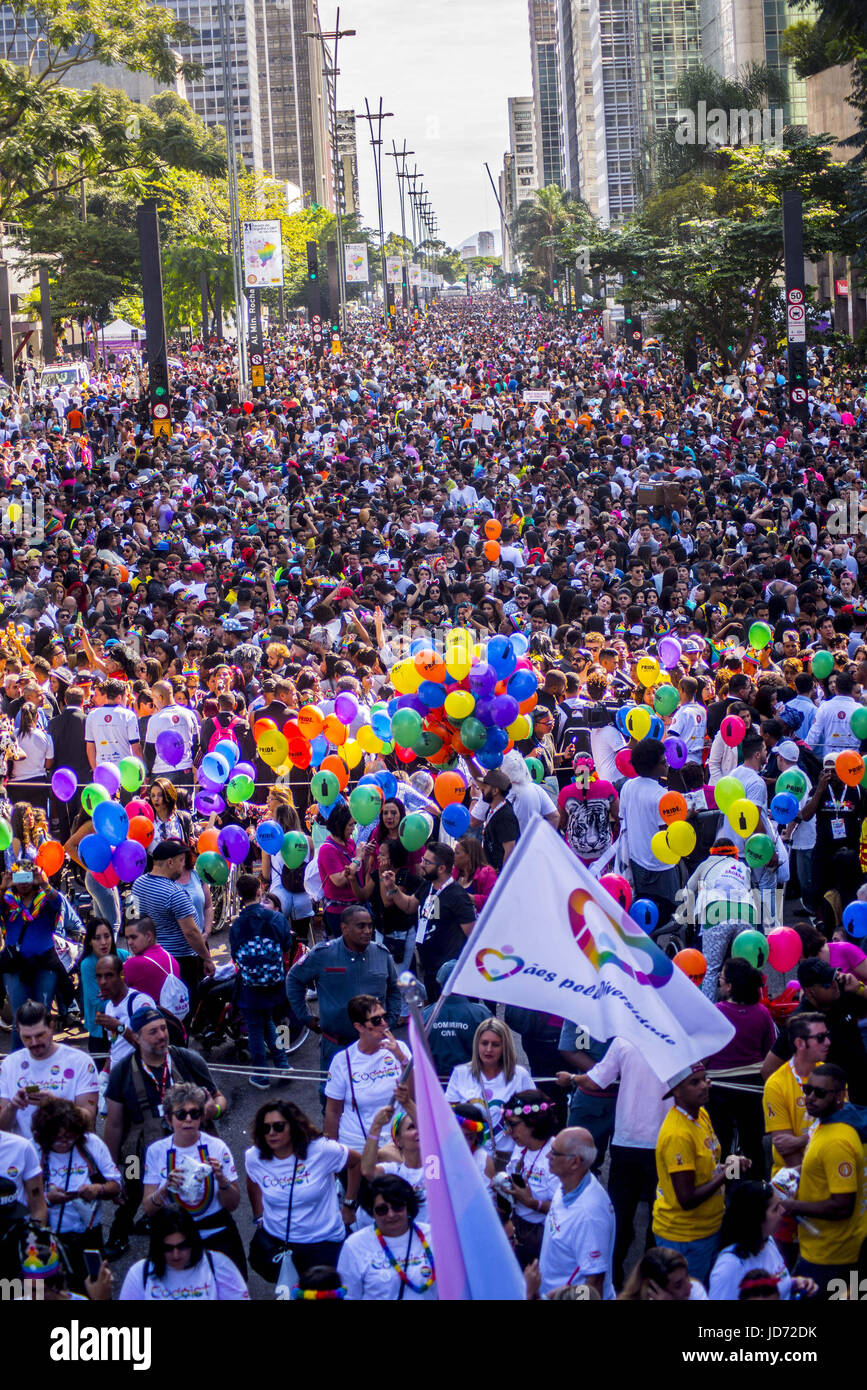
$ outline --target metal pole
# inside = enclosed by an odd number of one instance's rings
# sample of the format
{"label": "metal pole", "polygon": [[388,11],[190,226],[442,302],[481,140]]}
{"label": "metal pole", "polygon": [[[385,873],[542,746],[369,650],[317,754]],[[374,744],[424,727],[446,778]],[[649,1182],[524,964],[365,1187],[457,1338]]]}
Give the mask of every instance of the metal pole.
{"label": "metal pole", "polygon": [[220,26],[220,38],[224,107],[226,122],[230,231],[237,338],[237,351],[239,394],[245,391],[249,384],[240,228],[240,210],[237,177],[236,139],[235,134],[233,88],[230,77],[230,50],[226,14],[226,0],[217,0]]}
{"label": "metal pole", "polygon": [[797,191],[784,191],[781,198],[782,208],[787,314],[787,325],[789,413],[807,427],[809,423],[806,344],[806,311],[803,242],[803,221],[802,194]]}
{"label": "metal pole", "polygon": [[46,366],[52,364],[55,360],[54,340],[50,301],[49,268],[43,265],[39,270],[40,310],[42,333],[42,344],[43,360]]}
{"label": "metal pole", "polygon": [[[379,226],[381,268],[384,306],[387,316],[388,308],[388,286],[387,281],[382,194],[382,123],[384,119],[391,117],[394,113],[384,113],[382,109],[383,102],[380,96],[379,109],[376,118],[371,111],[368,99],[365,97],[365,117],[369,125],[370,141],[373,152]],[[377,137],[374,137],[373,126],[374,119],[378,120]]]}
{"label": "metal pole", "polygon": [[15,389],[16,383],[10,290],[9,289],[9,269],[6,261],[0,261],[0,349],[2,349],[2,362],[4,378],[9,386]]}

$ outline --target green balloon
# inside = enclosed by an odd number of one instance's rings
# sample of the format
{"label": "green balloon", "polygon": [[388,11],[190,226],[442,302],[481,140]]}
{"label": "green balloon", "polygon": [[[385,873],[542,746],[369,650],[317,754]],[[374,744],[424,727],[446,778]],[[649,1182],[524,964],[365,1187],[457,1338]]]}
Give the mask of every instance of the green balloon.
{"label": "green balloon", "polygon": [[412,813],[404,818],[399,827],[399,838],[404,848],[411,853],[421,849],[428,839],[431,833],[432,825],[429,818],[419,813]]}
{"label": "green balloon", "polygon": [[402,708],[396,711],[392,718],[392,732],[395,742],[402,747],[411,749],[422,732],[422,723],[420,715],[414,709]]}
{"label": "green balloon", "polygon": [[121,778],[121,784],[124,790],[130,793],[138,791],[146,779],[146,769],[142,761],[134,757],[128,757],[121,760],[118,765]]}
{"label": "green balloon", "polygon": [[376,789],[368,784],[364,784],[356,787],[349,797],[349,808],[354,820],[361,826],[366,826],[371,824],[377,819],[383,803],[383,799]]}
{"label": "green balloon", "polygon": [[678,693],[672,685],[664,685],[655,692],[653,703],[654,711],[661,716],[666,717],[674,712],[678,705],[679,701]]}
{"label": "green balloon", "polygon": [[748,634],[748,640],[750,645],[756,650],[761,650],[772,640],[773,632],[769,625],[763,622],[756,622],[751,625]]}
{"label": "green balloon", "polygon": [[253,796],[255,789],[255,782],[245,774],[239,774],[229,780],[226,786],[226,798],[229,803],[237,805],[247,801]]}
{"label": "green balloon", "polygon": [[834,661],[833,656],[830,652],[823,650],[819,650],[814,653],[811,662],[811,670],[813,675],[820,680],[824,679],[830,675],[834,668]]}
{"label": "green balloon", "polygon": [[464,719],[460,727],[460,733],[461,741],[468,750],[475,751],[483,747],[487,738],[487,728],[478,719],[471,715]]}
{"label": "green balloon", "polygon": [[775,785],[775,792],[780,793],[789,792],[795,796],[798,802],[808,789],[808,783],[805,774],[796,768],[790,768],[779,776]]}
{"label": "green balloon", "polygon": [[423,730],[419,737],[413,745],[413,751],[421,758],[428,758],[440,751],[443,745],[443,739],[434,732]]}
{"label": "green balloon", "polygon": [[855,710],[852,715],[850,721],[850,728],[854,736],[859,739],[863,739],[867,738],[867,708],[862,707]]}
{"label": "green balloon", "polygon": [[106,788],[99,784],[92,783],[83,788],[81,796],[82,805],[87,814],[91,817],[97,805],[110,800],[110,795]]}
{"label": "green balloon", "polygon": [[764,966],[768,958],[768,940],[762,932],[755,930],[748,930],[738,934],[735,938],[732,948],[732,955],[746,960],[757,969]]}
{"label": "green balloon", "polygon": [[281,850],[281,855],[286,866],[291,870],[295,870],[303,864],[308,856],[309,849],[306,836],[299,831],[290,830],[286,832]]}
{"label": "green balloon", "polygon": [[763,834],[755,834],[745,841],[744,851],[747,864],[751,867],[758,868],[766,866],[774,855],[774,846],[771,838]]}
{"label": "green balloon", "polygon": [[736,778],[732,776],[724,776],[713,787],[714,795],[717,807],[724,813],[733,802],[744,796],[744,788],[742,783]]}
{"label": "green balloon", "polygon": [[0,851],[4,851],[10,846],[13,836],[12,828],[9,822],[4,819],[0,819]]}
{"label": "green balloon", "polygon": [[541,761],[533,757],[526,758],[526,764],[534,783],[541,783],[545,775],[544,767]]}
{"label": "green balloon", "polygon": [[198,856],[195,866],[195,871],[197,875],[203,882],[218,885],[223,885],[228,881],[229,873],[229,864],[218,852],[208,851]]}
{"label": "green balloon", "polygon": [[320,771],[315,774],[311,780],[311,790],[315,799],[323,806],[328,806],[337,800],[340,792],[339,782],[335,774],[329,771]]}

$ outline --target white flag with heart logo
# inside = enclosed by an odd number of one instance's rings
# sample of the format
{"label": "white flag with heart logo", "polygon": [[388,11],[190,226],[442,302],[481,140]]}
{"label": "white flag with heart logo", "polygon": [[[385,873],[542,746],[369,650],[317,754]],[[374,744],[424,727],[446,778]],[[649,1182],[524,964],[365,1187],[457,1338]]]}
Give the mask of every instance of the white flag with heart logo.
{"label": "white flag with heart logo", "polygon": [[706,1059],[720,1050],[735,1033],[730,1023],[584,867],[545,820],[536,818],[522,835],[485,906],[445,990],[562,1016],[579,1024],[600,1041],[622,1036],[638,1047],[660,1079],[667,1080],[690,1062]]}

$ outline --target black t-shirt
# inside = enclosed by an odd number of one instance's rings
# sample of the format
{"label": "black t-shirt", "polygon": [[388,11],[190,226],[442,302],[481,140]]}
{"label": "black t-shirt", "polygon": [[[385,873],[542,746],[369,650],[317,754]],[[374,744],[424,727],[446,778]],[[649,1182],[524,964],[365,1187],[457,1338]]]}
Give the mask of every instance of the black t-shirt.
{"label": "black t-shirt", "polygon": [[[465,889],[454,881],[449,881],[438,893],[429,882],[424,882],[415,893],[419,906],[417,944],[418,953],[424,975],[432,975],[447,961],[458,958],[466,943],[466,935],[461,925],[475,921],[475,909],[472,899]],[[424,906],[431,893],[437,893],[430,909],[430,916],[426,915]]]}
{"label": "black t-shirt", "polygon": [[[106,1093],[107,1099],[119,1102],[124,1108],[124,1137],[133,1125],[141,1124],[143,1119],[141,1108],[137,1100],[132,1068],[137,1063],[138,1053],[126,1058],[111,1069]],[[196,1083],[208,1091],[210,1095],[215,1095],[217,1089],[207,1065],[199,1055],[189,1049],[173,1046],[168,1049],[171,1061],[171,1078],[169,1084],[185,1081]],[[156,1115],[159,1102],[158,1090],[147,1070],[143,1069],[145,1091]]]}
{"label": "black t-shirt", "polygon": [[501,803],[487,819],[483,832],[483,847],[488,863],[499,873],[503,866],[505,854],[504,845],[518,841],[520,833],[519,823],[509,803]]}
{"label": "black t-shirt", "polygon": [[[413,924],[413,916],[404,912],[392,902],[383,903],[379,890],[379,873],[377,869],[372,875],[375,885],[374,892],[369,904],[372,910],[376,929],[384,935],[407,932]],[[397,887],[408,896],[419,896],[418,891],[423,879],[408,866],[404,865],[395,871],[395,882]]]}
{"label": "black t-shirt", "polygon": [[[850,1100],[859,1105],[867,1104],[867,1056],[856,1012],[857,1006],[844,994],[825,1009],[818,1010],[809,1001],[803,1000],[790,1018],[804,1012],[819,1012],[824,1015],[830,1035],[830,1045],[827,1061],[841,1067],[846,1074]],[[787,1029],[782,1028],[771,1050],[783,1062],[787,1062],[795,1050],[789,1039]]]}

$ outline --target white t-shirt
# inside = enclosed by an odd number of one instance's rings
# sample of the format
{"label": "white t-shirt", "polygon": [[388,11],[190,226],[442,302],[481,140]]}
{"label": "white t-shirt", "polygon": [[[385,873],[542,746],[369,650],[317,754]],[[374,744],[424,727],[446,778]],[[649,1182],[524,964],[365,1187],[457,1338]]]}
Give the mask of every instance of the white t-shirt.
{"label": "white t-shirt", "polygon": [[400,1063],[389,1050],[381,1048],[374,1054],[363,1053],[357,1043],[337,1053],[332,1059],[325,1089],[325,1097],[344,1101],[339,1130],[339,1142],[359,1150],[363,1147],[372,1121],[377,1110],[391,1103],[395,1088],[410,1056],[409,1052],[401,1043],[399,1047],[405,1061]]}
{"label": "white t-shirt", "polygon": [[662,1099],[662,1094],[666,1088],[649,1066],[641,1052],[629,1041],[615,1036],[603,1058],[591,1068],[587,1077],[605,1090],[619,1078],[620,1083],[616,1104],[613,1144],[626,1147],[655,1149],[659,1129],[672,1101]]}
{"label": "white t-shirt", "polygon": [[[53,1053],[45,1059],[34,1060],[26,1048],[19,1049],[9,1054],[0,1065],[0,1099],[11,1100],[18,1091],[32,1084],[54,1096],[72,1100],[78,1096],[98,1092],[99,1085],[97,1071],[93,1061],[88,1055],[65,1044],[56,1044]],[[16,1132],[31,1138],[31,1124],[35,1106],[28,1106],[15,1112]]]}
{"label": "white t-shirt", "polygon": [[37,1148],[31,1141],[13,1133],[0,1132],[0,1178],[7,1178],[16,1184],[15,1200],[27,1206],[27,1199],[24,1184],[42,1173],[42,1168]]}
{"label": "white t-shirt", "polygon": [[26,757],[12,764],[11,778],[13,782],[39,779],[45,776],[46,762],[54,758],[54,745],[51,736],[39,726],[35,726],[28,735],[18,737],[19,745]]}
{"label": "white t-shirt", "polygon": [[620,814],[627,840],[629,858],[643,868],[657,872],[664,867],[651,847],[652,836],[664,826],[659,811],[659,801],[665,793],[665,787],[653,778],[636,777],[627,780],[623,786],[620,795]]}
{"label": "white t-shirt", "polygon": [[[158,1186],[165,1182],[170,1172],[197,1163],[205,1163],[209,1157],[220,1158],[223,1175],[228,1182],[237,1182],[237,1173],[231,1152],[223,1140],[202,1132],[196,1144],[184,1148],[178,1147],[173,1135],[157,1141],[148,1146],[145,1156],[144,1184]],[[167,1204],[175,1203],[192,1214],[198,1222],[222,1211],[216,1177],[203,1175],[197,1179],[195,1197],[182,1200],[176,1192],[166,1198]]]}
{"label": "white t-shirt", "polygon": [[494,1079],[482,1078],[481,1082],[473,1078],[470,1062],[456,1066],[449,1079],[445,1094],[447,1101],[451,1103],[466,1103],[478,1105],[484,1114],[486,1100],[493,1128],[493,1147],[502,1152],[512,1152],[515,1146],[503,1125],[502,1116],[504,1105],[516,1092],[534,1088],[534,1081],[525,1067],[517,1065],[511,1082],[507,1081],[502,1071]]}
{"label": "white t-shirt", "polygon": [[588,1276],[604,1274],[603,1297],[607,1301],[615,1297],[611,1271],[615,1231],[614,1211],[607,1194],[593,1174],[587,1173],[576,1193],[570,1193],[571,1201],[567,1203],[561,1186],[557,1189],[546,1219],[540,1257],[541,1293],[543,1297],[557,1288],[584,1283]]}
{"label": "white t-shirt", "polygon": [[[342,1248],[338,1262],[338,1271],[346,1288],[348,1300],[379,1301],[398,1301],[402,1280],[378,1241],[375,1227],[371,1226],[349,1236]],[[418,1288],[430,1274],[430,1264],[418,1234],[422,1231],[430,1248],[430,1226],[414,1223],[411,1239],[409,1233],[385,1242],[394,1259],[406,1272],[407,1278]],[[429,1288],[419,1293],[407,1286],[402,1301],[436,1300],[437,1296],[436,1282]]]}
{"label": "white t-shirt", "polygon": [[[46,1193],[52,1185],[63,1191],[71,1192],[100,1179],[91,1176],[94,1169],[98,1170],[104,1182],[121,1181],[121,1174],[103,1140],[92,1133],[84,1136],[84,1144],[91,1161],[90,1168],[77,1145],[68,1153],[50,1151],[46,1156],[47,1170],[45,1185]],[[84,1232],[94,1226],[99,1230],[102,1202],[80,1202],[76,1201],[48,1206],[49,1223],[52,1229],[63,1234]]]}
{"label": "white t-shirt", "polygon": [[230,1301],[249,1300],[250,1295],[241,1273],[230,1259],[222,1253],[214,1250],[206,1252],[198,1265],[191,1269],[173,1270],[167,1267],[164,1275],[159,1279],[151,1270],[146,1286],[144,1282],[145,1260],[140,1260],[129,1269],[119,1295],[119,1301],[163,1300],[186,1301]]}
{"label": "white t-shirt", "polygon": [[[540,1202],[551,1202],[560,1182],[551,1172],[549,1164],[549,1156],[551,1144],[550,1138],[539,1150],[519,1149],[517,1145],[508,1164],[508,1174],[521,1174],[531,1195]],[[515,1207],[516,1214],[529,1223],[539,1224],[545,1221],[545,1214],[531,1209],[519,1202]]]}
{"label": "white t-shirt", "polygon": [[139,742],[140,735],[137,717],[133,711],[122,706],[106,705],[92,709],[86,717],[85,730],[85,741],[94,744],[97,765],[116,763],[131,755],[131,745]]}
{"label": "white t-shirt", "polygon": [[[147,1007],[154,1008],[158,1007],[157,1003],[145,992],[128,989],[123,999],[117,1005],[108,1000],[100,1000],[98,1011],[121,1021],[124,1029],[130,1028],[130,1014]],[[109,1067],[113,1067],[132,1054],[135,1049],[126,1039],[122,1031],[115,1035],[111,1034]]]}
{"label": "white t-shirt", "polygon": [[171,764],[167,762],[157,753],[154,762],[153,775],[169,775],[173,772],[190,768],[192,764],[192,749],[194,740],[198,733],[198,720],[191,710],[179,705],[173,704],[152,715],[147,724],[146,743],[155,746],[160,733],[168,731],[178,734],[184,741],[183,755],[177,763]]}
{"label": "white t-shirt", "polygon": [[306,1158],[296,1161],[295,1157],[262,1159],[256,1146],[249,1148],[243,1156],[247,1179],[258,1186],[262,1193],[265,1232],[281,1241],[286,1240],[290,1191],[292,1191],[291,1226],[288,1234],[291,1244],[311,1244],[321,1241],[342,1241],[345,1231],[341,1216],[335,1177],[346,1165],[349,1149],[343,1144],[320,1137],[309,1142]]}
{"label": "white t-shirt", "polygon": [[688,751],[688,761],[701,764],[707,724],[707,713],[705,708],[694,702],[678,707],[666,733],[679,736],[686,744]]}
{"label": "white t-shirt", "polygon": [[785,1263],[773,1238],[769,1237],[756,1255],[748,1255],[744,1260],[737,1256],[732,1246],[725,1247],[717,1257],[711,1272],[708,1294],[710,1301],[738,1301],[740,1282],[747,1273],[755,1269],[761,1269],[779,1278],[778,1288],[780,1300],[790,1299],[792,1280]]}

